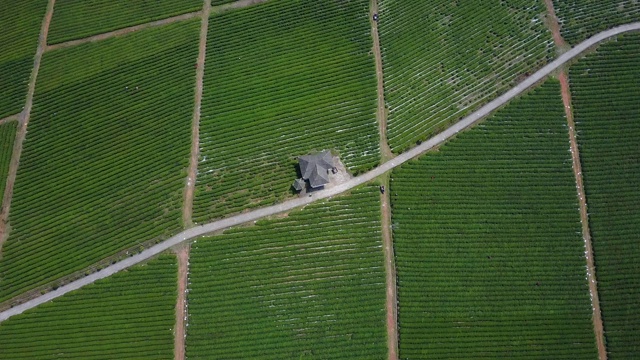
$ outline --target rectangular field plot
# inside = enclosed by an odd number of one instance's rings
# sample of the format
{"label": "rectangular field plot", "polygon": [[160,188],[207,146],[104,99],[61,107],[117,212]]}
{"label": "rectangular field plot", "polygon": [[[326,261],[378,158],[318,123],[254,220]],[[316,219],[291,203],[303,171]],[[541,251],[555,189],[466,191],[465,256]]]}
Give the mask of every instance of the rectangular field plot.
{"label": "rectangular field plot", "polygon": [[13,147],[18,123],[16,121],[12,121],[0,125],[0,206],[2,205],[6,182],[6,180],[13,151]]}
{"label": "rectangular field plot", "polygon": [[57,0],[47,39],[49,44],[53,44],[71,40],[78,39],[123,28],[200,10],[203,5],[203,0],[155,0],[151,1],[109,0]]}
{"label": "rectangular field plot", "polygon": [[13,2],[7,1],[0,1],[0,118],[20,112],[24,106],[30,74],[34,64],[34,56],[36,52],[38,41],[38,37],[43,19],[47,6],[47,0],[22,0]]}
{"label": "rectangular field plot", "polygon": [[385,325],[385,280],[380,228],[380,207],[378,189],[372,186],[354,190],[352,194],[309,206],[280,219],[260,221],[255,226],[228,231],[223,235],[199,241],[192,246],[190,265],[189,318],[186,349],[188,359],[384,359],[387,353]]}
{"label": "rectangular field plot", "polygon": [[634,359],[640,354],[640,233],[640,105],[640,35],[625,35],[625,36],[601,46],[596,53],[589,55],[571,67],[570,76],[574,110],[589,216],[605,335],[609,359]]}
{"label": "rectangular field plot", "polygon": [[376,99],[376,81],[368,16],[368,1],[361,0],[345,2],[326,0],[274,1],[210,18],[200,132],[200,156],[194,206],[194,221],[201,222],[250,207],[264,206],[291,195],[291,182],[299,176],[296,172],[297,157],[315,151],[330,149],[336,150],[347,167],[354,172],[370,169],[379,162],[379,139],[375,115]]}
{"label": "rectangular field plot", "polygon": [[597,33],[616,26],[633,22],[640,21],[640,1],[633,0],[553,0],[555,11],[561,26],[561,33],[564,39],[573,46],[580,42]]}
{"label": "rectangular field plot", "polygon": [[46,53],[40,71],[33,109],[17,175],[9,221],[11,228],[10,236],[3,248],[3,257],[0,263],[0,300],[16,295],[22,291],[81,269],[107,256],[143,241],[163,239],[181,229],[181,205],[189,155],[195,72],[193,65],[197,56],[198,21],[148,30],[123,37]]}
{"label": "rectangular field plot", "polygon": [[384,72],[385,99],[388,110],[388,133],[389,145],[394,152],[401,152],[436,133],[501,94],[546,63],[554,53],[550,34],[543,23],[545,11],[543,1],[530,0],[495,1],[450,1],[446,0],[428,1],[381,0],[379,23]]}
{"label": "rectangular field plot", "polygon": [[146,264],[114,275],[4,321],[0,325],[0,359],[17,359],[173,359],[173,338],[172,329],[175,323],[176,281],[177,268],[175,255],[164,255]]}
{"label": "rectangular field plot", "polygon": [[586,277],[584,250],[567,131],[559,85],[556,81],[549,81],[541,87],[513,102],[485,122],[458,136],[435,153],[425,155],[393,172],[391,181],[392,219],[398,276],[399,326],[399,350],[401,359],[596,359],[597,355],[591,315],[590,297]]}

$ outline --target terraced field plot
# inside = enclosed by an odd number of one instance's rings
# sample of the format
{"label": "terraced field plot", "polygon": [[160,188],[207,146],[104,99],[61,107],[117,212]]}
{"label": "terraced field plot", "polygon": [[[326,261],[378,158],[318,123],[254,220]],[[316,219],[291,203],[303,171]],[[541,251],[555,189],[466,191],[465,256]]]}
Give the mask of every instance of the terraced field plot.
{"label": "terraced field plot", "polygon": [[11,122],[5,123],[0,125],[0,205],[2,205],[2,198],[5,190],[6,180],[8,173],[10,161],[12,156],[15,137],[17,126],[16,120]]}
{"label": "terraced field plot", "polygon": [[115,275],[12,318],[0,324],[0,359],[173,359],[173,339],[172,330],[175,320],[174,312],[176,297],[176,257],[171,255],[165,255],[146,264]]}
{"label": "terraced field plot", "polygon": [[113,0],[56,0],[55,9],[48,36],[48,43],[53,44],[86,37],[122,28],[199,10],[203,7],[203,0],[165,0],[143,1]]}
{"label": "terraced field plot", "polygon": [[47,5],[47,0],[26,0],[18,2],[0,1],[0,118],[20,112],[24,105],[30,76],[38,41],[38,36]]}
{"label": "terraced field plot", "polygon": [[368,16],[368,1],[361,0],[346,2],[323,0],[275,1],[215,16],[210,19],[200,130],[200,156],[194,204],[194,221],[202,222],[247,208],[268,205],[291,195],[291,183],[298,175],[296,171],[297,156],[330,148],[338,152],[345,165],[353,172],[369,169],[379,162],[378,130],[375,116],[376,100],[376,81]]}
{"label": "terraced field plot", "polygon": [[553,51],[551,36],[543,22],[545,10],[543,1],[521,0],[505,1],[491,0],[482,2],[482,6],[473,1],[429,1],[381,0],[379,26],[384,72],[385,100],[388,108],[388,133],[389,145],[394,152],[401,152],[445,128],[516,84],[521,78],[541,67],[552,57]]}
{"label": "terraced field plot", "polygon": [[561,27],[561,33],[564,39],[572,45],[574,45],[597,33],[616,26],[637,21],[640,21],[640,2],[636,0],[554,0],[553,2],[556,14],[559,20]]}
{"label": "terraced field plot", "polygon": [[529,94],[514,101],[491,118],[446,144],[437,153],[429,154],[394,171],[391,184],[392,218],[398,276],[399,324],[399,358],[425,359],[530,358],[549,359],[593,359],[597,357],[585,268],[584,245],[581,235],[576,193],[563,108],[557,81],[549,81]]}
{"label": "terraced field plot", "polygon": [[350,195],[307,206],[304,210],[293,212],[283,219],[259,221],[256,226],[231,230],[220,236],[198,241],[193,245],[190,259],[189,324],[187,336],[187,357],[191,359],[209,358],[232,359],[381,359],[386,357],[385,320],[385,280],[380,228],[380,207],[377,187],[370,186],[356,190]]}
{"label": "terraced field plot", "polygon": [[3,257],[0,263],[0,300],[5,300],[26,290],[81,269],[105,257],[142,241],[163,239],[182,228],[180,210],[189,155],[195,71],[193,67],[197,54],[199,20],[145,31],[114,39],[46,53],[40,70],[31,118],[18,170],[9,222],[11,227],[10,237],[3,247]]}
{"label": "terraced field plot", "polygon": [[638,101],[640,97],[640,35],[626,35],[602,46],[595,52],[571,67],[570,76],[575,118],[588,206],[596,265],[599,292],[609,359],[632,359],[640,353],[640,311],[637,306],[640,301],[640,236],[640,108]]}

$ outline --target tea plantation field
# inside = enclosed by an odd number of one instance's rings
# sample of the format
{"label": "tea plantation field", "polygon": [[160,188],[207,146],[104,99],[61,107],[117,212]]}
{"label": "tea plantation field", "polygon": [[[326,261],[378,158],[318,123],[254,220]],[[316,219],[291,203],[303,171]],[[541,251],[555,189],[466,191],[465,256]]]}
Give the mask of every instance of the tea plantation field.
{"label": "tea plantation field", "polygon": [[149,22],[181,14],[200,10],[203,5],[203,0],[165,0],[143,1],[113,0],[56,0],[55,9],[51,23],[47,41],[51,44],[82,38],[126,27]]}
{"label": "tea plantation field", "polygon": [[561,33],[564,39],[572,45],[574,45],[597,33],[616,26],[637,21],[640,21],[640,2],[636,0],[554,0],[553,2],[556,14],[559,20],[561,27]]}
{"label": "tea plantation field", "polygon": [[380,157],[378,129],[375,116],[376,102],[376,80],[368,15],[368,1],[360,0],[345,2],[308,0],[294,1],[273,0],[263,4],[214,16],[210,19],[200,127],[200,156],[194,204],[194,221],[202,222],[247,208],[266,206],[291,195],[291,183],[298,175],[296,171],[297,157],[315,151],[330,149],[337,151],[345,165],[353,172],[364,171],[377,165]]}
{"label": "tea plantation field", "polygon": [[384,73],[385,100],[388,111],[388,133],[389,145],[394,152],[401,152],[447,127],[467,114],[501,94],[546,63],[553,56],[553,46],[550,35],[543,21],[546,10],[543,1],[531,0],[513,0],[509,1],[487,0],[480,6],[478,2],[437,0],[431,1],[380,0],[380,12],[379,27]]}
{"label": "tea plantation field", "polygon": [[30,122],[18,171],[9,221],[11,228],[9,239],[3,246],[0,264],[0,301],[88,266],[109,255],[143,241],[163,239],[182,229],[181,214],[182,196],[189,155],[195,72],[193,65],[197,56],[199,20],[148,30],[123,37],[45,53],[39,75]]}
{"label": "tea plantation field", "polygon": [[102,280],[0,323],[0,359],[15,359],[173,359],[173,338],[172,329],[175,323],[176,281],[176,258],[172,255],[163,255],[157,259]]}
{"label": "tea plantation field", "polygon": [[394,171],[391,178],[392,221],[398,276],[399,351],[401,359],[467,359],[490,358],[521,359],[595,359],[597,355],[586,276],[584,250],[567,131],[559,85],[555,80],[550,80],[539,88],[516,100],[487,120],[448,143],[435,153],[428,154]]}
{"label": "tea plantation field", "polygon": [[384,359],[387,353],[385,323],[385,281],[381,234],[379,193],[377,187],[370,186],[355,190],[350,195],[311,205],[280,219],[259,221],[255,226],[227,231],[224,235],[197,241],[192,247],[190,264],[189,315],[186,350],[188,359],[214,358],[224,359]]}
{"label": "tea plantation field", "polygon": [[8,174],[9,166],[13,151],[13,147],[18,123],[14,121],[13,121],[0,125],[0,206],[2,205],[4,190],[5,192],[6,180]]}
{"label": "tea plantation field", "polygon": [[23,0],[18,2],[0,1],[0,118],[20,112],[24,106],[29,79],[33,65],[33,59],[36,51],[41,24],[47,7],[47,0]]}
{"label": "tea plantation field", "polygon": [[640,302],[640,181],[640,64],[640,35],[626,35],[615,41],[603,45],[595,52],[571,67],[570,76],[575,118],[589,213],[601,306],[609,359],[632,359],[640,355],[640,310],[637,306]]}

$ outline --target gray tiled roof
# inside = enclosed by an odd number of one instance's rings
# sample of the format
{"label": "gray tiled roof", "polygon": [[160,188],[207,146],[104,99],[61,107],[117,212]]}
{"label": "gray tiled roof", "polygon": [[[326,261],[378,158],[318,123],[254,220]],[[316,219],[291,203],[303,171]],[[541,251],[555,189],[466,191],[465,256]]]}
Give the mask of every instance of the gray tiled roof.
{"label": "gray tiled roof", "polygon": [[331,153],[328,151],[324,151],[319,153],[310,155],[300,156],[299,161],[300,169],[302,174],[302,178],[309,181],[311,187],[314,188],[321,186],[329,182],[328,170],[334,167],[333,159]]}

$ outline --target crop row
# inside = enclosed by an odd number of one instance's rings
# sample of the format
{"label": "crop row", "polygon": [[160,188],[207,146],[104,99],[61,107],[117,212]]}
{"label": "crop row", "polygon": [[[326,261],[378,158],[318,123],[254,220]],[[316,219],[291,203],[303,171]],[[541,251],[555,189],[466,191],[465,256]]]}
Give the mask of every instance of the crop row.
{"label": "crop row", "polygon": [[190,259],[189,320],[186,349],[188,358],[235,358],[292,359],[306,358],[379,359],[386,357],[384,302],[385,298],[384,267],[381,245],[379,196],[375,187],[370,186],[356,190],[350,195],[311,205],[300,211],[296,211],[281,219],[260,221],[255,226],[227,231],[224,235],[198,241],[193,245]]}
{"label": "crop row", "polygon": [[624,35],[616,41],[601,46],[596,53],[589,55],[570,68],[570,77],[574,111],[589,213],[602,313],[609,358],[633,358],[640,353],[640,311],[637,305],[640,300],[640,242],[640,145],[640,81],[640,35]]}
{"label": "crop row", "polygon": [[391,179],[392,221],[398,279],[399,358],[457,359],[510,358],[592,359],[596,357],[589,293],[585,275],[584,244],[581,237],[580,221],[565,120],[558,82],[550,80],[539,88],[516,100],[484,122],[458,136],[435,153],[426,155],[395,170]]}
{"label": "crop row", "polygon": [[17,122],[12,121],[0,125],[0,206],[2,205],[3,197],[11,158],[13,153],[13,148],[17,127]]}
{"label": "crop row", "polygon": [[543,22],[544,10],[543,2],[530,0],[501,1],[495,0],[483,1],[481,6],[476,2],[427,1],[381,0],[380,5],[380,37],[384,71],[385,100],[388,111],[388,133],[389,145],[394,152],[400,152],[444,129],[451,123],[459,119],[503,92],[547,62],[553,54],[551,38]]}
{"label": "crop row", "polygon": [[52,44],[86,37],[126,27],[149,22],[181,14],[200,10],[203,5],[203,0],[177,0],[143,1],[113,0],[92,0],[88,1],[56,1],[47,41]]}
{"label": "crop row", "polygon": [[[188,161],[193,103],[194,73],[193,64],[197,56],[198,21],[141,32],[110,41],[45,53],[34,100],[34,105],[17,175],[10,218],[11,233],[3,248],[3,257],[0,263],[0,299],[6,299],[23,291],[48,282],[86,267],[107,256],[143,241],[164,239],[181,229],[181,202]],[[130,61],[122,61],[121,51],[127,50],[126,42],[139,45],[142,56]],[[149,49],[158,42],[158,48]]]}
{"label": "crop row", "polygon": [[368,18],[367,1],[362,0],[346,2],[308,0],[292,1],[273,0],[267,3],[236,11],[213,16],[210,20],[200,134],[200,156],[194,210],[194,221],[201,222],[249,207],[263,206],[291,195],[290,184],[298,175],[296,171],[297,157],[315,151],[334,149],[351,172],[365,171],[379,162],[378,134],[375,116],[376,96],[376,82]]}
{"label": "crop row", "polygon": [[173,359],[173,338],[172,331],[175,321],[174,313],[176,298],[176,258],[172,255],[164,255],[146,264],[112,276],[9,319],[0,324],[0,358],[7,359]]}
{"label": "crop row", "polygon": [[25,0],[17,2],[4,1],[0,3],[0,118],[20,112],[24,105],[30,73],[33,66],[33,58],[36,51],[41,23],[47,6],[47,0]]}
{"label": "crop row", "polygon": [[609,0],[601,0],[597,1],[587,0],[553,0],[555,11],[561,26],[561,33],[564,39],[569,43],[574,45],[597,33],[616,26],[636,21],[640,21],[640,2],[633,0],[623,0],[619,1]]}

